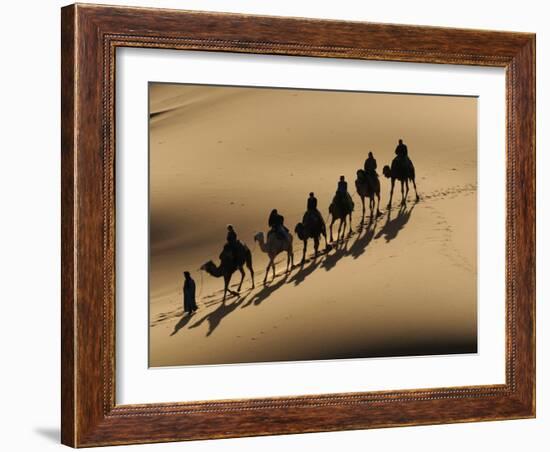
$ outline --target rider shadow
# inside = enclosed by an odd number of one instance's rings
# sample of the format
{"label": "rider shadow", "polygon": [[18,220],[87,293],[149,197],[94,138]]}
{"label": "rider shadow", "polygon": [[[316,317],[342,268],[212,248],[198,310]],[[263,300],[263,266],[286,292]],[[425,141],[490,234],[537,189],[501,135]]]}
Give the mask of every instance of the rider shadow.
{"label": "rider shadow", "polygon": [[397,215],[393,220],[391,217],[392,209],[388,210],[386,221],[384,225],[377,234],[375,238],[377,239],[383,236],[387,244],[388,243],[396,238],[399,232],[403,229],[410,219],[413,211],[418,201],[414,201],[410,209],[407,208],[407,204],[401,204]]}
{"label": "rider shadow", "polygon": [[206,321],[208,321],[208,331],[206,335],[207,337],[210,336],[219,325],[224,318],[230,314],[235,310],[244,302],[248,295],[243,296],[245,297],[237,297],[237,299],[231,303],[227,304],[228,303],[222,301],[218,307],[214,310],[210,312],[193,324],[189,326],[189,329],[197,328]]}
{"label": "rider shadow", "polygon": [[288,272],[285,272],[285,276],[274,283],[272,282],[267,285],[264,285],[261,290],[251,297],[249,301],[241,308],[245,308],[251,305],[258,306],[264,301],[272,294],[286,284],[288,279]]}

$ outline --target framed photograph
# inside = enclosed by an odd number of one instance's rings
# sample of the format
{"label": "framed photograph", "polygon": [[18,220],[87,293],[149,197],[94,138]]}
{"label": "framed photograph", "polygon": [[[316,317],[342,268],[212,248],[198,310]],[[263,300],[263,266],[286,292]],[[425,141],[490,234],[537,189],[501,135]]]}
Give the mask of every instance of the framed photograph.
{"label": "framed photograph", "polygon": [[535,38],[534,34],[75,4],[62,8],[62,443],[79,447],[524,418],[535,417]]}

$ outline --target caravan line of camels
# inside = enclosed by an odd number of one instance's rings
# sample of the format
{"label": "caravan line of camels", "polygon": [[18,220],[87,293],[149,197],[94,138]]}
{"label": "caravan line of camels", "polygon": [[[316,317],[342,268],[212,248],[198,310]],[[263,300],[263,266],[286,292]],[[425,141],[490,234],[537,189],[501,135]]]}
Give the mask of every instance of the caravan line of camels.
{"label": "caravan line of camels", "polygon": [[[199,268],[212,276],[218,278],[222,277],[224,281],[224,290],[223,301],[225,302],[227,293],[238,296],[245,277],[245,267],[250,271],[253,290],[255,286],[252,259],[252,253],[246,244],[238,240],[233,226],[229,225],[226,242],[220,256],[220,266],[210,260]],[[294,265],[293,236],[284,224],[284,218],[274,209],[269,218],[270,229],[266,236],[262,231],[255,234],[254,238],[263,253],[267,254],[269,259],[263,283],[267,284],[269,271],[272,270],[272,280],[276,277],[275,260],[280,253],[287,253],[286,272],[290,272]],[[303,242],[302,266],[306,260],[307,245],[309,240],[313,240],[314,256],[318,256],[320,243],[323,236],[327,252],[332,248],[327,239],[327,227],[322,215],[317,209],[317,200],[311,192],[302,221],[295,226],[294,231],[299,239]],[[401,186],[401,203],[405,204],[409,191],[409,181],[413,184],[417,202],[419,198],[416,185],[414,165],[408,156],[407,146],[400,139],[391,165],[385,165],[382,172],[385,177],[391,180],[390,198],[386,208],[391,209],[395,181],[399,181]],[[369,200],[370,218],[376,218],[381,215],[380,208],[380,183],[376,168],[376,161],[370,151],[369,157],[365,162],[364,168],[357,170],[355,184],[356,191],[362,203],[362,219],[366,212],[365,199]],[[349,232],[351,233],[352,214],[354,210],[354,203],[347,189],[345,178],[341,176],[336,193],[329,207],[330,229],[330,242],[333,243],[333,224],[339,220],[336,243],[343,238],[349,221]],[[238,270],[242,276],[236,292],[230,289],[231,277]]]}

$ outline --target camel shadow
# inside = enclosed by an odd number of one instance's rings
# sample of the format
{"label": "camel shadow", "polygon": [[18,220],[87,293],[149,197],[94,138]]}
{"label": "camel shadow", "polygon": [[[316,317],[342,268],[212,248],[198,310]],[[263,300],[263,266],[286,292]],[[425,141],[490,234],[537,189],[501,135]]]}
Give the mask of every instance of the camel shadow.
{"label": "camel shadow", "polygon": [[377,218],[373,219],[370,217],[366,225],[365,224],[364,219],[360,224],[357,233],[357,239],[354,241],[349,250],[349,255],[351,255],[354,259],[358,259],[366,250],[367,246],[370,244],[374,237],[377,223]]}
{"label": "camel shadow", "polygon": [[[377,218],[370,217],[367,221],[363,216],[353,235],[348,235],[342,240],[336,243],[335,252],[327,256],[322,266],[326,271],[332,270],[340,260],[348,256],[352,256],[355,260],[364,253],[369,243],[372,241],[377,223]],[[355,240],[351,242],[352,236],[356,236]]]}
{"label": "camel shadow", "polygon": [[274,283],[272,282],[264,286],[260,291],[253,295],[250,299],[242,308],[245,308],[252,305],[258,306],[277,290],[287,283],[288,279],[288,273],[285,273],[284,277],[280,279]]}
{"label": "camel shadow", "polygon": [[[300,284],[319,267],[322,261],[319,258],[319,254],[309,259],[305,259],[307,260],[299,266],[299,270],[289,279],[288,284],[293,283],[296,287]],[[309,262],[307,266],[304,263]]]}
{"label": "camel shadow", "polygon": [[396,217],[392,219],[391,217],[393,209],[388,210],[386,221],[384,225],[376,235],[376,239],[383,237],[387,243],[395,239],[401,230],[403,229],[410,219],[413,211],[418,201],[414,201],[411,207],[409,209],[406,203],[400,206]]}
{"label": "camel shadow", "polygon": [[248,296],[247,294],[243,297],[239,297],[235,299],[232,303],[227,303],[222,301],[218,307],[205,315],[195,323],[189,326],[189,329],[197,328],[201,325],[206,321],[208,321],[208,330],[206,336],[210,336],[216,329],[220,325],[221,321],[239,307],[244,301]]}
{"label": "camel shadow", "polygon": [[[218,307],[204,316],[196,322],[189,326],[190,329],[198,327],[208,321],[208,331],[206,336],[210,336],[218,327],[223,319],[240,307],[245,308],[253,305],[257,306],[261,304],[275,292],[287,284],[299,285],[308,277],[321,267],[328,271],[332,270],[342,258],[350,256],[357,260],[366,250],[369,244],[375,239],[382,237],[388,242],[394,239],[410,220],[412,212],[419,201],[415,201],[409,209],[404,205],[400,206],[397,216],[392,219],[392,209],[388,210],[386,221],[380,230],[375,234],[378,224],[378,217],[369,217],[366,221],[364,217],[354,231],[347,234],[342,238],[334,243],[328,250],[310,258],[306,262],[292,268],[290,272],[285,272],[284,276],[262,287],[257,293],[253,294],[251,289],[245,296],[240,296],[231,303],[214,300],[215,294],[203,298],[210,300],[205,303],[209,307],[219,303]],[[192,316],[185,316],[177,324],[172,335],[188,324]],[[299,268],[297,272],[290,276],[295,268]]]}
{"label": "camel shadow", "polygon": [[334,252],[326,256],[321,266],[323,268],[327,271],[329,271],[336,266],[339,261],[348,254],[348,245],[352,234],[347,234],[344,238],[336,242],[336,244],[333,248]]}

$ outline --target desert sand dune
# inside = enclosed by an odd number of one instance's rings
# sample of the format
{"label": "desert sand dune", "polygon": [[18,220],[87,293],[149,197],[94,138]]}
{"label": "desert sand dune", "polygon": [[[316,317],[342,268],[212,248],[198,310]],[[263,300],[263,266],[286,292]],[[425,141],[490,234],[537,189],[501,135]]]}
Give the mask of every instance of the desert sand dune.
{"label": "desert sand dune", "polygon": [[[151,253],[149,338],[151,366],[321,359],[476,352],[476,222],[476,100],[470,98],[190,86],[151,84],[150,157]],[[277,278],[266,286],[261,285],[268,259],[252,238],[259,231],[267,232],[267,218],[272,208],[278,208],[291,232],[304,214],[308,192],[314,191],[325,218],[340,175],[345,175],[352,194],[356,170],[362,166],[369,150],[374,151],[380,175],[382,166],[391,162],[398,138],[403,138],[415,163],[420,202],[414,202],[414,190],[405,206],[400,206],[401,195],[397,182],[392,210],[385,210],[391,183],[381,176],[381,218],[361,221],[360,200],[356,194],[352,233],[314,260],[312,242],[308,243],[308,260],[285,274],[286,255],[278,255]],[[247,274],[240,297],[230,297],[222,304],[223,281],[197,271],[209,259],[216,261],[225,240],[225,225],[233,224],[240,238],[252,249],[256,286],[253,291]],[[181,272],[190,270],[197,284],[199,312],[190,317],[182,317]],[[300,264],[302,242],[294,236],[295,264]],[[236,285],[241,276],[236,273],[231,282]]]}

